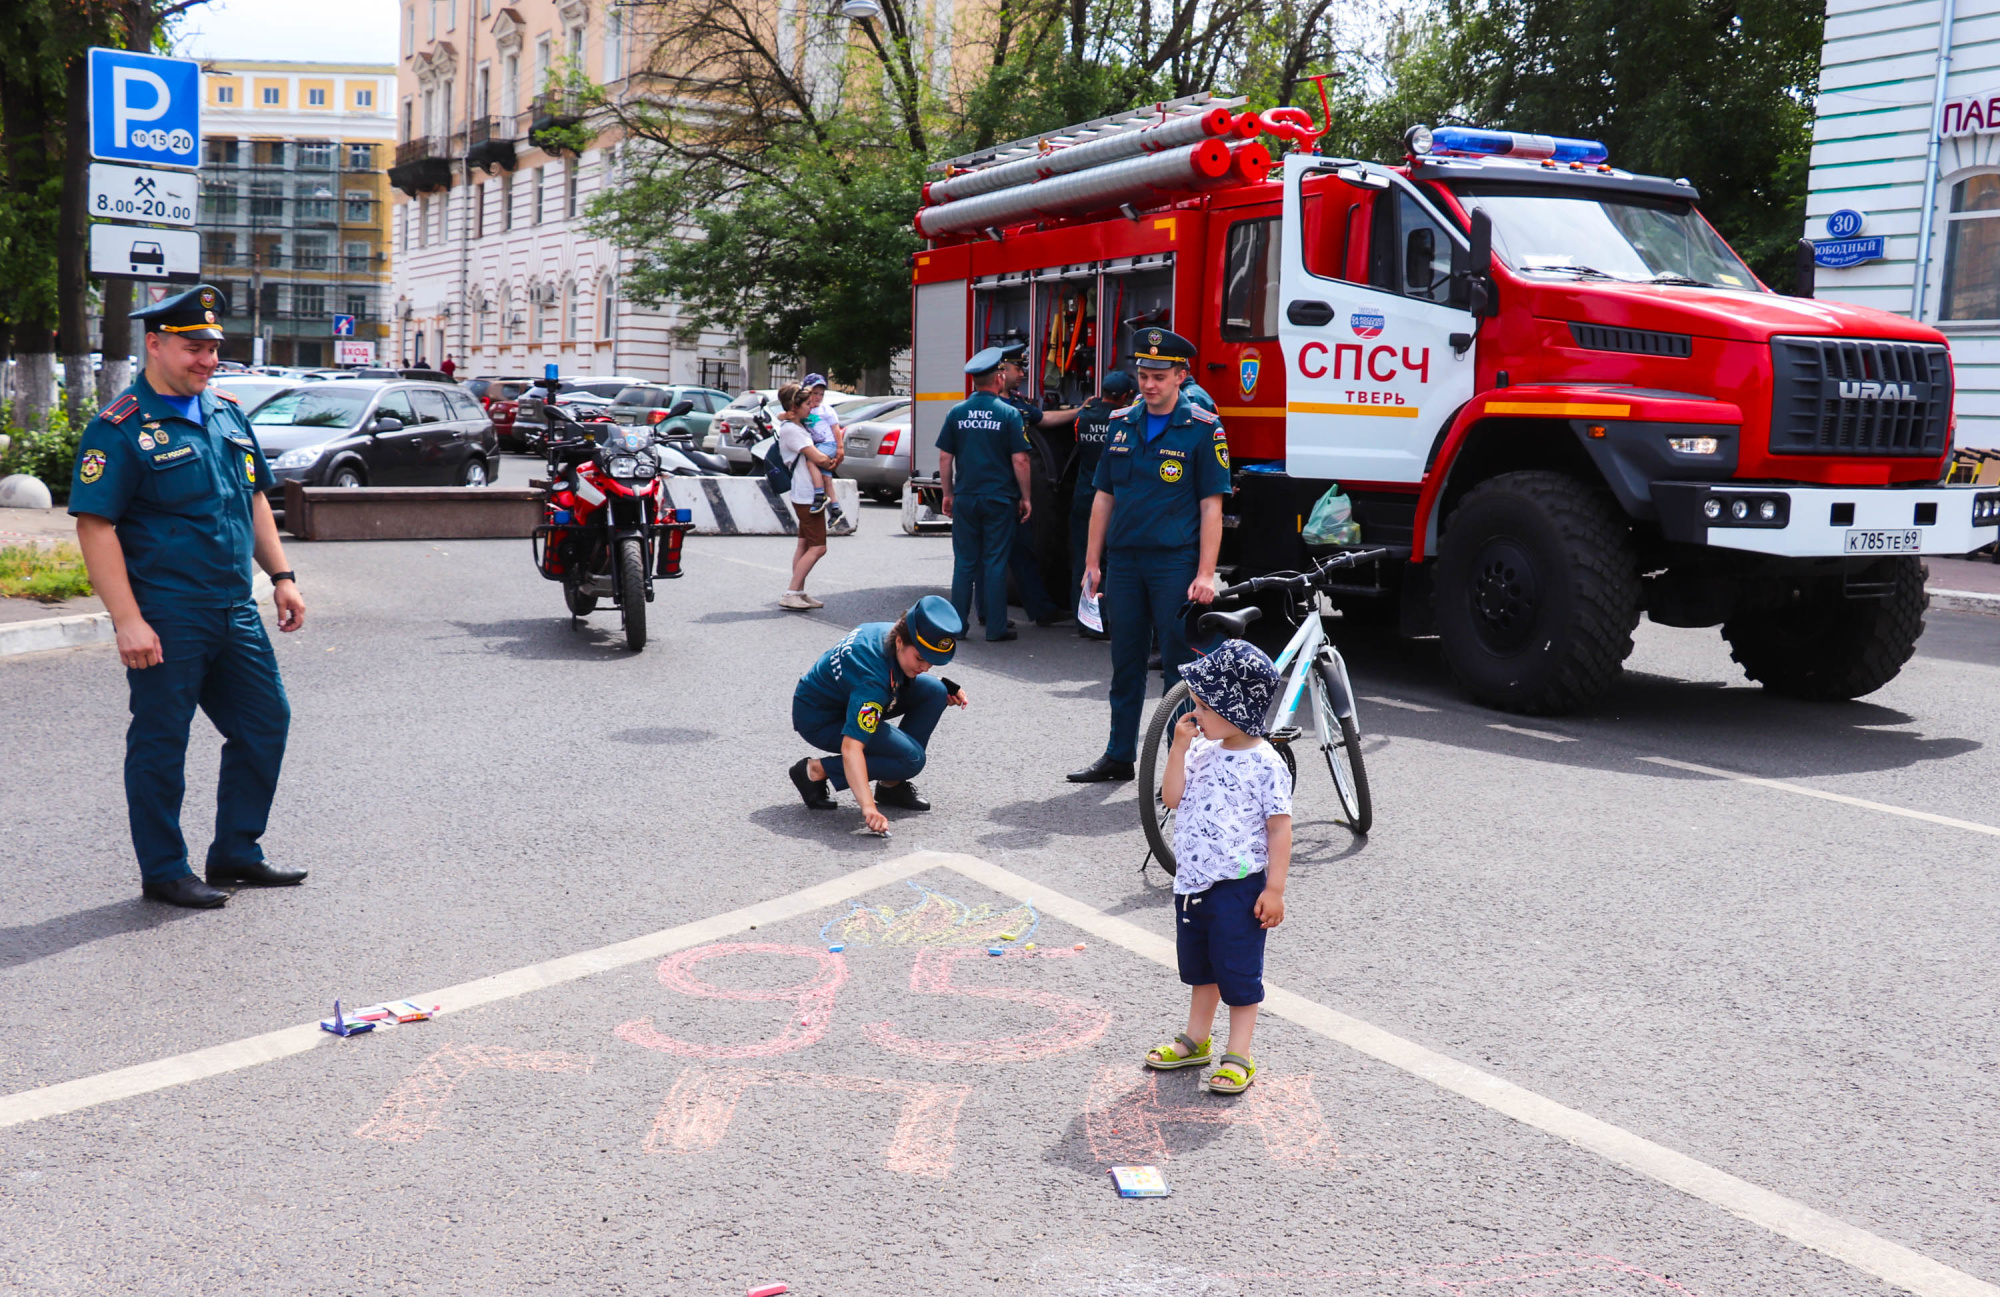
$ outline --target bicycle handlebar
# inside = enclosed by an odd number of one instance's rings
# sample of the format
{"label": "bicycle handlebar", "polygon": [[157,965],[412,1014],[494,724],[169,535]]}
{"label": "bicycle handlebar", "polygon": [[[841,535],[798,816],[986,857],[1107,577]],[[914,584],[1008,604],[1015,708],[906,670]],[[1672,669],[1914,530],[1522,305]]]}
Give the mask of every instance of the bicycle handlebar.
{"label": "bicycle handlebar", "polygon": [[1257,577],[1245,582],[1218,589],[1215,601],[1244,594],[1253,594],[1263,590],[1285,588],[1306,589],[1325,581],[1335,571],[1378,561],[1388,556],[1390,551],[1384,547],[1338,554],[1316,563],[1312,572]]}

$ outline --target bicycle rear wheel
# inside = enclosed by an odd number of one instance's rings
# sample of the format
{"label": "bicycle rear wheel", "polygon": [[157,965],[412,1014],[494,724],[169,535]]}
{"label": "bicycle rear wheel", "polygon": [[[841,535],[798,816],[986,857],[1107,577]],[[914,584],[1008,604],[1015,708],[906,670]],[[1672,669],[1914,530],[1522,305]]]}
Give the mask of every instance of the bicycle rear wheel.
{"label": "bicycle rear wheel", "polygon": [[1343,813],[1352,832],[1365,836],[1372,823],[1372,802],[1357,728],[1351,717],[1335,717],[1331,700],[1343,694],[1331,663],[1323,660],[1314,664],[1317,675],[1314,702],[1318,712],[1318,735]]}
{"label": "bicycle rear wheel", "polygon": [[1160,792],[1166,760],[1171,747],[1173,730],[1179,719],[1194,709],[1186,683],[1176,683],[1157,705],[1148,720],[1143,738],[1138,769],[1138,794],[1142,826],[1148,845],[1169,876],[1177,872],[1177,862],[1173,849],[1172,819],[1174,812],[1160,801]]}

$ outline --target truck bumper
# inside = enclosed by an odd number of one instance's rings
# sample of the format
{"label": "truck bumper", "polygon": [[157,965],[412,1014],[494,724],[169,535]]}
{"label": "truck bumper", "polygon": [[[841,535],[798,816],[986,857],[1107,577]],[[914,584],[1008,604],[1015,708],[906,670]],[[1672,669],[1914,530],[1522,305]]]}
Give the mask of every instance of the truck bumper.
{"label": "truck bumper", "polygon": [[1970,487],[1809,487],[1731,482],[1656,482],[1651,486],[1664,536],[1669,541],[1785,557],[1879,557],[1897,554],[1962,555],[1991,543],[2000,535],[2000,491]]}

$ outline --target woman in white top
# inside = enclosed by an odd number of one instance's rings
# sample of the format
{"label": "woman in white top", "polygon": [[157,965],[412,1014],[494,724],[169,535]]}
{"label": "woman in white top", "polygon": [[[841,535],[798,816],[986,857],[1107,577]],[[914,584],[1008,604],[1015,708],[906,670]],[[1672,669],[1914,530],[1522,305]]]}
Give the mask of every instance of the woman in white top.
{"label": "woman in white top", "polygon": [[804,593],[807,575],[827,550],[826,516],[813,510],[815,487],[811,471],[813,465],[829,472],[836,461],[816,447],[804,423],[812,401],[812,392],[799,383],[789,383],[778,389],[777,398],[785,416],[776,433],[780,461],[791,467],[792,483],[789,499],[798,521],[798,542],[792,566],[791,588],[779,599],[779,606],[789,610],[808,610],[823,607],[821,602]]}

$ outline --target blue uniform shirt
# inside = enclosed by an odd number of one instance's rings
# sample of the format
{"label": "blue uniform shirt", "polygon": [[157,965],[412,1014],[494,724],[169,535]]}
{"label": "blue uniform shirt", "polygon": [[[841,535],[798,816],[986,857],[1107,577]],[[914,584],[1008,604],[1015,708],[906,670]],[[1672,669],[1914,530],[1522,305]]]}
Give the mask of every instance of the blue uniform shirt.
{"label": "blue uniform shirt", "polygon": [[1018,500],[1020,492],[1011,456],[1031,452],[1021,415],[1002,398],[988,392],[977,392],[948,411],[938,438],[938,450],[954,455],[954,494],[961,496],[1001,496]]}
{"label": "blue uniform shirt", "polygon": [[1181,382],[1180,393],[1193,403],[1212,412],[1216,412],[1216,406],[1212,396],[1190,375]]}
{"label": "blue uniform shirt", "polygon": [[1109,438],[1109,425],[1115,407],[1100,397],[1094,396],[1080,408],[1075,426],[1077,474],[1075,492],[1078,496],[1087,497],[1094,494],[1096,469]]}
{"label": "blue uniform shirt", "polygon": [[1109,425],[1110,440],[1096,469],[1095,488],[1115,496],[1107,543],[1111,549],[1193,549],[1200,540],[1200,503],[1205,497],[1231,493],[1229,459],[1225,434],[1218,416],[1181,396],[1162,434],[1151,440],[1144,438],[1145,406],[1142,401],[1115,412]]}
{"label": "blue uniform shirt", "polygon": [[822,655],[796,686],[794,700],[828,717],[844,717],[842,735],[867,744],[893,710],[908,680],[897,663],[891,634],[894,622],[860,624],[834,647]]}
{"label": "blue uniform shirt", "polygon": [[200,423],[186,417],[150,387],[143,374],[87,426],[78,448],[68,512],[102,517],[114,524],[141,613],[167,606],[220,608],[235,606],[252,598],[252,496],[268,484],[266,462],[248,421],[235,402],[211,388],[197,397]]}

